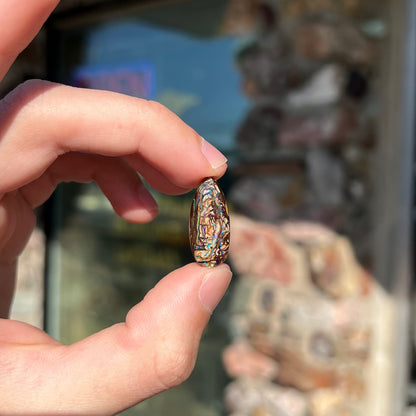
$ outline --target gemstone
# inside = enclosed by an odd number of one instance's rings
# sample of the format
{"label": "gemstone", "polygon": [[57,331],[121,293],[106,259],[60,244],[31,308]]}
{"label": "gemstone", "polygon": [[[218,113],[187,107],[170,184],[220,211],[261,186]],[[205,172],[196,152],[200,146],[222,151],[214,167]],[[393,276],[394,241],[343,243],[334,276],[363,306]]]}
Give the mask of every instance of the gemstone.
{"label": "gemstone", "polygon": [[189,234],[191,248],[195,261],[209,267],[213,267],[223,263],[226,259],[228,254],[230,238],[230,224],[227,205],[223,194],[216,181],[211,178],[207,178],[197,189],[192,203],[190,215]]}

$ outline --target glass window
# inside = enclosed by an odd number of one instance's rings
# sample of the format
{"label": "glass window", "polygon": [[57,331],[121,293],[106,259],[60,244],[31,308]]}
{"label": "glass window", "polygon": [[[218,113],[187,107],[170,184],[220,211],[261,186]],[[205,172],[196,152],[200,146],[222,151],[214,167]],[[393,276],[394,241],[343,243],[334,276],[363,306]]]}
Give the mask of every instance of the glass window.
{"label": "glass window", "polygon": [[[378,211],[380,180],[376,175],[385,136],[381,130],[384,98],[381,84],[390,80],[383,71],[389,30],[385,2],[345,0],[193,1],[144,3],[124,12],[121,5],[114,18],[90,18],[88,24],[56,20],[54,45],[60,58],[54,68],[55,79],[77,86],[106,89],[162,102],[229,157],[230,169],[220,182],[231,207],[231,241],[230,262],[235,276],[230,289],[203,336],[195,371],[187,382],[124,413],[134,415],[274,415],[391,415],[393,393],[391,382],[397,375],[393,368],[395,307],[390,291],[392,279],[382,285],[376,275]],[[161,210],[157,220],[145,225],[130,225],[119,219],[94,184],[65,184],[56,195],[55,244],[50,246],[53,276],[49,278],[48,329],[67,344],[124,319],[127,312],[164,274],[192,260],[188,240],[188,220],[192,195],[172,197],[153,192]]]}

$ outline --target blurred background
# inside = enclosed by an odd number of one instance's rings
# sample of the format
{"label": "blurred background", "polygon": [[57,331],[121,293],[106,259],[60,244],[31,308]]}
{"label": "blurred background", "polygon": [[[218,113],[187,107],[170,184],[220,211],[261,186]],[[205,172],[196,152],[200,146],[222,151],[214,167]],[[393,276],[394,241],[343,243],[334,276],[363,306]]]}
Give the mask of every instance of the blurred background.
{"label": "blurred background", "polygon": [[[231,247],[228,261],[234,272],[233,283],[205,332],[195,370],[188,381],[123,413],[127,415],[236,416],[367,416],[416,415],[412,297],[412,253],[416,69],[416,2],[409,0],[63,0],[38,36],[23,52],[0,86],[2,96],[28,78],[43,78],[85,88],[104,89],[161,102],[222,151],[229,158],[229,170],[220,182],[229,203],[231,214]],[[20,262],[18,288],[11,316],[43,328],[64,343],[71,343],[124,319],[127,312],[164,274],[192,260],[188,239],[188,223],[192,194],[170,197],[154,192],[161,214],[150,225],[130,225],[118,218],[95,184],[63,184],[38,214],[38,225]]]}

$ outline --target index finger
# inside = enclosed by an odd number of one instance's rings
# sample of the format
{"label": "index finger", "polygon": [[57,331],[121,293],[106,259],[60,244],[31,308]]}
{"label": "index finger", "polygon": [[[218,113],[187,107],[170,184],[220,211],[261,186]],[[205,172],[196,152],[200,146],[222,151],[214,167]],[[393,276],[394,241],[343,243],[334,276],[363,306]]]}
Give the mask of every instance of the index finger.
{"label": "index finger", "polygon": [[55,160],[59,155],[72,151],[97,154],[124,158],[128,163],[145,176],[151,186],[160,191],[170,193],[178,193],[187,191],[198,185],[201,180],[207,177],[220,177],[226,169],[226,158],[178,117],[163,106],[157,103],[105,91],[87,90],[65,86],[43,81],[29,81],[12,93],[0,104],[0,122],[3,128],[0,132],[0,170],[2,174],[0,182],[0,194],[16,189],[38,178]]}
{"label": "index finger", "polygon": [[1,29],[0,48],[0,81],[4,76],[9,68],[18,55],[30,42],[34,38],[49,15],[60,1],[58,0],[37,0],[33,1],[15,0],[0,0],[0,25]]}

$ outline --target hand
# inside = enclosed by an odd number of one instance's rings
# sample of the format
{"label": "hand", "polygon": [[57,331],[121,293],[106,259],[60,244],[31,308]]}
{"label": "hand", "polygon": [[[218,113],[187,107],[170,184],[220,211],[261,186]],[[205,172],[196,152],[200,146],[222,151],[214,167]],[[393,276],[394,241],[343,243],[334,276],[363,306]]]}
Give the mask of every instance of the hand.
{"label": "hand", "polygon": [[[137,171],[157,190],[171,194],[183,193],[198,185],[205,177],[220,177],[227,167],[225,158],[175,115],[159,104],[108,92],[78,89],[37,80],[26,82],[0,101],[0,316],[7,318],[13,291],[17,258],[23,249],[35,223],[34,208],[46,200],[60,181],[96,181],[119,215],[126,220],[138,223],[151,221],[157,213],[156,203],[138,178]],[[129,311],[124,322],[113,326],[72,345],[63,345],[40,330],[26,324],[0,318],[0,415],[108,415],[116,413],[183,381],[193,369],[201,334],[212,312],[228,286],[231,276],[228,266],[223,265],[212,269],[191,264],[169,274],[138,304]],[[0,80],[5,74],[15,58],[34,36],[58,2],[54,0],[0,0],[0,24],[2,28],[0,43]]]}

